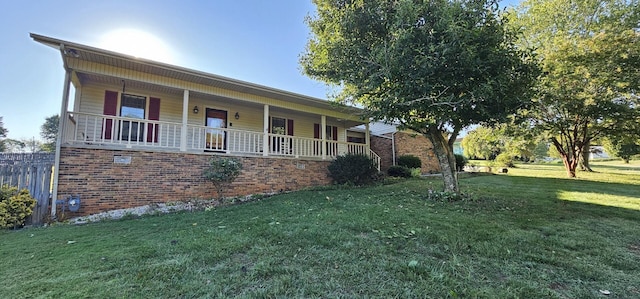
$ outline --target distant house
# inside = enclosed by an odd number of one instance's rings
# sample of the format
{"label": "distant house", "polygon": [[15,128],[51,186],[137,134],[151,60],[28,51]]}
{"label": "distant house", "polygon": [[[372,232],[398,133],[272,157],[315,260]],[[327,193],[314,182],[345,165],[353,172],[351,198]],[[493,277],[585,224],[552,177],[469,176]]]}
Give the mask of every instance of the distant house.
{"label": "distant house", "polygon": [[382,123],[382,122],[370,123],[371,141],[371,149],[380,156],[380,166],[382,171],[386,171],[391,165],[397,165],[397,157],[404,155],[412,155],[420,158],[422,165],[421,173],[426,174],[440,172],[440,166],[433,150],[433,146],[430,140],[421,134],[411,131],[402,131],[398,130],[396,125]]}
{"label": "distant house", "polygon": [[464,153],[464,150],[462,146],[462,142],[463,138],[457,138],[454,143],[453,146],[453,150],[454,154],[461,155],[465,154]]}
{"label": "distant house", "polygon": [[[202,173],[210,158],[215,155],[238,157],[244,165],[242,173],[224,193],[229,196],[286,191],[330,183],[327,167],[331,160],[340,154],[355,153],[370,155],[379,166],[380,158],[370,147],[368,123],[360,118],[361,110],[353,107],[339,106],[324,100],[176,66],[138,58],[80,44],[31,33],[35,41],[54,48],[62,58],[66,76],[61,106],[60,142],[54,184],[54,198],[63,199],[73,195],[82,199],[78,215],[163,202],[213,198],[216,194],[211,183],[204,180]],[[69,107],[71,85],[75,90],[73,107]],[[363,125],[363,130],[351,129]]]}

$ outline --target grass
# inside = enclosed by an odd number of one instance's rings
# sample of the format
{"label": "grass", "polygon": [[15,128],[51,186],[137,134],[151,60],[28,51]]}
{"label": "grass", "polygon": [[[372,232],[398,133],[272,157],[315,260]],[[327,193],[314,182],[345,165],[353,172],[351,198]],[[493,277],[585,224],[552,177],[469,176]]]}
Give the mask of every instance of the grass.
{"label": "grass", "polygon": [[608,298],[640,298],[640,164],[624,165],[608,162],[604,164],[593,163],[597,173],[579,173],[579,179],[565,179],[562,165],[522,165],[505,175],[462,175],[461,188],[471,199],[459,202],[430,201],[427,190],[442,185],[437,179],[413,179],[394,184],[365,188],[305,191],[276,196],[258,202],[197,212],[189,212],[75,226],[64,225],[0,232],[0,298],[107,298],[314,297],[526,298],[606,298],[600,291],[610,291]]}

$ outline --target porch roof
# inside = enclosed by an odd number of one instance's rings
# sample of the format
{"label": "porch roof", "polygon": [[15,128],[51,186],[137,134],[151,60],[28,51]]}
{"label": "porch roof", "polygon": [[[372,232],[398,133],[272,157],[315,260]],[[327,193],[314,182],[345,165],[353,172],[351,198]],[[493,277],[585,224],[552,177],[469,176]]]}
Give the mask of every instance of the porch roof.
{"label": "porch roof", "polygon": [[363,110],[356,107],[341,105],[326,100],[239,80],[204,72],[124,54],[37,34],[30,32],[30,36],[35,41],[51,47],[60,50],[66,68],[70,59],[77,59],[155,75],[183,81],[196,83],[269,98],[276,98],[296,104],[335,111],[357,117],[362,114]]}

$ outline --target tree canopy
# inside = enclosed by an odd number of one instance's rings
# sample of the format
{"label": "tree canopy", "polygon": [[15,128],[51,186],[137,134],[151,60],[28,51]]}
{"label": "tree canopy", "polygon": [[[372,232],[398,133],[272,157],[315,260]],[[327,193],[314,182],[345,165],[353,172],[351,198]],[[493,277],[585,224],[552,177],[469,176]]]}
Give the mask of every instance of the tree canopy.
{"label": "tree canopy", "polygon": [[464,151],[464,155],[470,158],[477,159],[494,160],[497,156],[501,154],[512,159],[517,158],[524,160],[543,158],[546,156],[546,147],[541,155],[536,149],[539,145],[539,140],[524,130],[516,124],[508,124],[504,123],[491,127],[483,126],[479,126],[468,132],[462,141],[462,146]]}
{"label": "tree canopy", "polygon": [[469,125],[501,121],[518,109],[526,107],[532,82],[537,75],[536,66],[529,53],[515,46],[515,33],[507,30],[496,1],[435,0],[427,1],[400,0],[396,1],[376,0],[367,1],[357,0],[313,0],[317,8],[316,16],[307,20],[313,34],[300,60],[306,75],[337,86],[339,92],[337,99],[356,103],[365,107],[366,117],[400,124],[402,128],[410,129],[422,134],[431,140],[442,171],[446,190],[458,192],[455,162],[452,145],[461,130]]}
{"label": "tree canopy", "polygon": [[41,127],[40,134],[43,139],[43,142],[41,146],[42,151],[49,152],[55,152],[56,141],[58,133],[59,116],[56,114],[46,118],[45,121]]}
{"label": "tree canopy", "polygon": [[638,30],[640,13],[638,0],[526,0],[514,12],[512,25],[523,32],[523,38],[519,41],[522,46],[535,47],[544,75],[538,82],[534,104],[525,115],[531,119],[533,126],[543,132],[562,157],[569,177],[576,177],[576,169],[583,154],[588,154],[589,145],[596,139],[612,134],[620,135],[639,134],[628,125],[638,120],[638,88],[640,84],[640,34]]}

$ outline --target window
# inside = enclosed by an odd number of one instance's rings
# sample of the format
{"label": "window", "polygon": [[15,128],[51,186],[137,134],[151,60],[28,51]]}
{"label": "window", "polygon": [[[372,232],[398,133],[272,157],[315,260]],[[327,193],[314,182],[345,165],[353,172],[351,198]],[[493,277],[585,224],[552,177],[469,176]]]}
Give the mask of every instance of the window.
{"label": "window", "polygon": [[[145,119],[146,97],[127,94],[122,94],[121,99],[120,117],[144,120]],[[121,140],[136,141],[143,141],[144,131],[144,121],[123,120],[122,122],[120,136]]]}
{"label": "window", "polygon": [[[293,119],[289,119],[277,117],[271,117],[271,121],[270,132],[276,135],[283,135],[294,136],[294,128]],[[272,151],[283,154],[288,154],[292,152],[293,144],[293,140],[291,137],[275,136],[271,136],[270,141]]]}
{"label": "window", "polygon": [[287,133],[286,127],[286,123],[287,123],[286,119],[277,117],[272,117],[271,123],[271,133],[275,134],[284,135],[286,131]]}
{"label": "window", "polygon": [[329,140],[337,140],[337,127],[327,125],[326,128],[326,139]]}
{"label": "window", "polygon": [[348,136],[347,138],[347,142],[352,143],[357,143],[364,144],[365,142],[365,138],[361,137]]}

